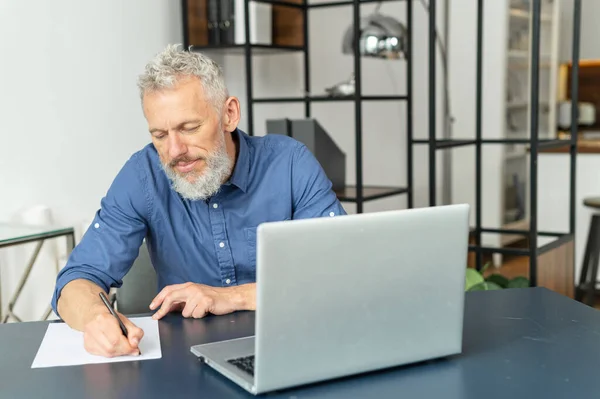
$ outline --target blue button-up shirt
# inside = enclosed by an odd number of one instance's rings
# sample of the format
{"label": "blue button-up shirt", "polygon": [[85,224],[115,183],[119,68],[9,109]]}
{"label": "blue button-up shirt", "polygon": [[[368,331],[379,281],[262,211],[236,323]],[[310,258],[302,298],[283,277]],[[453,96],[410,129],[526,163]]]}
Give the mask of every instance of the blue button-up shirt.
{"label": "blue button-up shirt", "polygon": [[194,282],[214,286],[228,286],[255,282],[256,270],[256,228],[263,222],[342,215],[346,213],[332,190],[332,184],[311,152],[303,144],[284,135],[269,135],[262,137],[250,137],[238,129],[233,134],[239,145],[238,157],[232,175],[217,194],[207,201],[192,201],[184,199],[172,189],[153,145],[149,144],[130,158],[119,172],[102,201],[92,223],[58,275],[51,306],[57,314],[57,301],[64,285],[75,279],[89,279],[105,290],[122,285],[122,279],[134,262],[144,237],[157,275],[158,290],[168,285],[189,282]]}

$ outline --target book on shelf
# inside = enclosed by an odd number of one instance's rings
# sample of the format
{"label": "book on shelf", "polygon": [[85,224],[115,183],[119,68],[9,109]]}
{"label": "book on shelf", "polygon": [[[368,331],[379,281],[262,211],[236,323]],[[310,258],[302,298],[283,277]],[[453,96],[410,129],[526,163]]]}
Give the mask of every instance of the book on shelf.
{"label": "book on shelf", "polygon": [[[245,44],[246,40],[245,29],[245,0],[207,0],[207,8],[208,44],[211,46],[226,45],[240,45]],[[272,5],[250,1],[248,5],[249,9],[250,33],[250,43],[255,44],[272,45]]]}
{"label": "book on shelf", "polygon": [[208,0],[207,5],[207,18],[208,40],[208,45],[217,45],[221,44],[220,42],[219,25],[219,19],[220,17],[218,0]]}

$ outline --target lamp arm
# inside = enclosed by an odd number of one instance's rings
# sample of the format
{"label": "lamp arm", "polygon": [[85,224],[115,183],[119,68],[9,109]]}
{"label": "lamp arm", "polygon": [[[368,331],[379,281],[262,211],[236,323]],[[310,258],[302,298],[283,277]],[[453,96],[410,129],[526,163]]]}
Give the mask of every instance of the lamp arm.
{"label": "lamp arm", "polygon": [[[441,37],[436,25],[435,29],[436,39],[439,49],[441,56],[442,62],[442,66],[444,69],[444,71],[447,71],[447,56],[445,47],[441,41]],[[450,101],[450,92],[448,83],[447,79],[444,79],[444,86],[446,110],[447,116],[450,120],[446,122],[452,122],[453,117],[452,117]],[[421,0],[419,1],[427,12],[429,12],[429,6],[425,0]]]}

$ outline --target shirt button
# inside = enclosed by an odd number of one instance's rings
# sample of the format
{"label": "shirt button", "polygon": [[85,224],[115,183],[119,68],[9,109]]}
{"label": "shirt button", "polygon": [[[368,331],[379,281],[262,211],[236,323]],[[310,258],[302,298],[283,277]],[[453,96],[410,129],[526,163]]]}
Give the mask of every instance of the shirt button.
{"label": "shirt button", "polygon": [[223,248],[225,246],[224,242],[220,242],[219,245],[220,248]]}
{"label": "shirt button", "polygon": [[331,217],[335,216],[335,213],[334,212],[330,212],[329,215]]}
{"label": "shirt button", "polygon": [[97,229],[98,229],[100,225],[98,224],[100,223],[95,223],[94,227]]}
{"label": "shirt button", "polygon": [[214,209],[217,209],[218,208],[218,204],[216,203],[214,203],[213,206]]}
{"label": "shirt button", "polygon": [[229,280],[228,278],[225,282],[227,283],[225,284],[230,284],[231,282],[230,278]]}

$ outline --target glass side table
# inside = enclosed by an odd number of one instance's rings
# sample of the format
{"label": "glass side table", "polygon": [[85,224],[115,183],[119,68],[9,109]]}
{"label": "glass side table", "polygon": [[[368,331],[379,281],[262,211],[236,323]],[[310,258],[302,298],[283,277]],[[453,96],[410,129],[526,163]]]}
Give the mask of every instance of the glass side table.
{"label": "glass side table", "polygon": [[[36,242],[36,246],[21,277],[16,289],[10,298],[6,315],[2,314],[3,308],[2,304],[1,285],[0,286],[0,322],[5,323],[11,318],[17,321],[23,321],[14,312],[14,307],[29,276],[45,240],[66,236],[67,254],[71,253],[75,245],[74,229],[71,227],[24,225],[0,222],[0,248],[2,248],[34,242]],[[43,316],[42,320],[46,320],[52,311],[51,306],[49,305]],[[56,273],[58,274],[59,268],[57,263],[56,268]]]}

